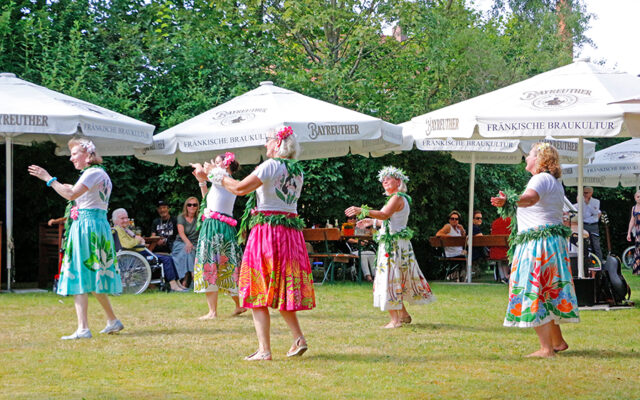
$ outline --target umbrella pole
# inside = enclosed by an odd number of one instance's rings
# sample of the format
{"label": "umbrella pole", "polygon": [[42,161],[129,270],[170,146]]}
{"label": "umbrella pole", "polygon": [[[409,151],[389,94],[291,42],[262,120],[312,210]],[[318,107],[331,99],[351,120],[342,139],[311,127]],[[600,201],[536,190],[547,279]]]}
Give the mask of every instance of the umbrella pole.
{"label": "umbrella pole", "polygon": [[640,178],[640,174],[636,173],[635,176],[636,177],[635,190],[634,195],[638,192],[639,188]]}
{"label": "umbrella pole", "polygon": [[13,250],[13,242],[12,229],[13,219],[12,206],[13,202],[12,195],[13,182],[12,149],[12,137],[7,136],[5,141],[6,159],[6,254],[7,276],[7,291],[11,291],[12,262]]}
{"label": "umbrella pole", "polygon": [[472,266],[473,244],[473,223],[474,201],[475,168],[475,152],[471,152],[471,161],[469,181],[469,194],[468,219],[469,217],[467,234],[468,240],[467,265],[467,283],[471,283],[472,279]]}
{"label": "umbrella pole", "polygon": [[583,191],[584,185],[583,181],[584,177],[584,170],[583,172],[584,161],[583,154],[584,140],[581,136],[578,140],[578,190],[577,194],[578,212],[578,278],[584,278],[584,244],[583,231],[584,227],[583,222],[583,210],[584,206]]}

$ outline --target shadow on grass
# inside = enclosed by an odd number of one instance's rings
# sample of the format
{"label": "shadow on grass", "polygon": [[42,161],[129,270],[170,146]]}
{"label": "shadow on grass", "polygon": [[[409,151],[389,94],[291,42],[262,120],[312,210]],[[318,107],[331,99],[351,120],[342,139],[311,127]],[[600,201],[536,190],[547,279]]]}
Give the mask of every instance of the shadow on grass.
{"label": "shadow on grass", "polygon": [[163,336],[170,335],[199,335],[210,336],[231,333],[246,334],[247,328],[245,327],[231,328],[227,325],[222,327],[182,328],[156,329],[134,329],[120,333],[120,336],[127,337]]}
{"label": "shadow on grass", "polygon": [[571,357],[579,357],[599,359],[599,360],[606,359],[613,359],[617,358],[630,359],[640,359],[640,352],[636,352],[630,351],[626,352],[620,351],[592,349],[576,350],[569,349],[565,352],[562,352],[559,356],[564,358]]}
{"label": "shadow on grass", "polygon": [[408,325],[404,325],[403,328],[413,328],[427,330],[431,330],[435,331],[442,330],[460,331],[469,332],[487,332],[504,333],[504,330],[502,326],[483,327],[470,325],[463,325],[443,323],[413,323]]}

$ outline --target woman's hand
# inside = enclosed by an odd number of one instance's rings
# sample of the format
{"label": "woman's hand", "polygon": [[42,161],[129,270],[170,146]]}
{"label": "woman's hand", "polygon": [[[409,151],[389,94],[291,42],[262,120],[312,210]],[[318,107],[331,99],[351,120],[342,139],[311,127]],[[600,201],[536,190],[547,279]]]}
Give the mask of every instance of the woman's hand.
{"label": "woman's hand", "polygon": [[352,206],[345,210],[345,214],[349,217],[357,216],[357,215],[361,213],[362,209],[360,207]]}
{"label": "woman's hand", "polygon": [[187,241],[185,244],[185,249],[186,253],[191,253],[191,250],[192,252],[194,246],[193,245],[190,241]]}
{"label": "woman's hand", "polygon": [[190,163],[191,167],[195,169],[192,172],[192,173],[200,183],[207,180],[207,174],[205,171],[204,167],[199,163]]}
{"label": "woman's hand", "polygon": [[632,241],[631,236],[631,235],[629,232],[627,236],[627,241],[630,242]]}
{"label": "woman's hand", "polygon": [[50,180],[52,178],[50,174],[43,168],[36,165],[29,165],[28,170],[29,174],[38,178],[46,182]]}
{"label": "woman's hand", "polygon": [[356,222],[356,227],[360,229],[365,229],[373,225],[374,221],[373,223],[374,220],[370,218],[367,218]]}
{"label": "woman's hand", "polygon": [[136,240],[140,243],[138,244],[145,245],[145,242],[144,238],[138,235],[135,236]]}
{"label": "woman's hand", "polygon": [[497,197],[491,197],[491,204],[496,207],[503,207],[506,203],[506,195],[501,191],[499,191],[499,196]]}

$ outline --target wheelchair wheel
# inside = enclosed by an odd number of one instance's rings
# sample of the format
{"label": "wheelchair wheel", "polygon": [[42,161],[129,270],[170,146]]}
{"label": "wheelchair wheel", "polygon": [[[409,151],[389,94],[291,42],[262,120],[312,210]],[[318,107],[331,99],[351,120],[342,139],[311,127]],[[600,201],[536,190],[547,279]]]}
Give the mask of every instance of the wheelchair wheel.
{"label": "wheelchair wheel", "polygon": [[137,252],[125,250],[122,250],[117,253],[117,260],[120,270],[122,281],[123,294],[138,294],[144,292],[150,283],[151,277],[151,269],[145,258]]}
{"label": "wheelchair wheel", "polygon": [[627,269],[632,269],[633,265],[635,261],[635,246],[631,246],[624,250],[622,254],[622,266]]}

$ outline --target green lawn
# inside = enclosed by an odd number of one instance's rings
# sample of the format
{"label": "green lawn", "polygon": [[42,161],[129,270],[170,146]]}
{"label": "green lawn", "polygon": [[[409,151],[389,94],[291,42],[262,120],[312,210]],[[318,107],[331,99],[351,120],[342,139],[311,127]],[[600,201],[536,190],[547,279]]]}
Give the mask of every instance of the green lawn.
{"label": "green lawn", "polygon": [[[111,298],[117,313],[127,328],[119,335],[104,336],[97,333],[106,323],[96,299],[90,299],[90,321],[94,339],[62,342],[59,337],[75,330],[75,316],[72,299],[49,294],[0,294],[0,355],[3,365],[0,369],[0,397],[15,399],[57,398],[61,399],[198,398],[278,399],[282,398],[479,399],[619,399],[640,398],[640,309],[581,312],[582,323],[562,325],[570,350],[550,360],[528,359],[522,356],[538,348],[533,329],[502,328],[508,287],[496,284],[458,285],[433,282],[432,287],[438,301],[427,306],[409,307],[414,323],[394,331],[379,328],[388,321],[387,314],[372,308],[371,286],[350,284],[317,286],[317,309],[299,314],[310,349],[303,357],[291,360],[284,356],[292,341],[281,317],[272,313],[272,362],[247,363],[241,359],[255,350],[257,344],[250,314],[231,319],[232,301],[225,296],[220,299],[221,318],[214,321],[200,321],[196,318],[206,312],[204,295],[150,292],[139,296],[122,296]],[[640,303],[640,278],[628,276],[635,301]]]}

